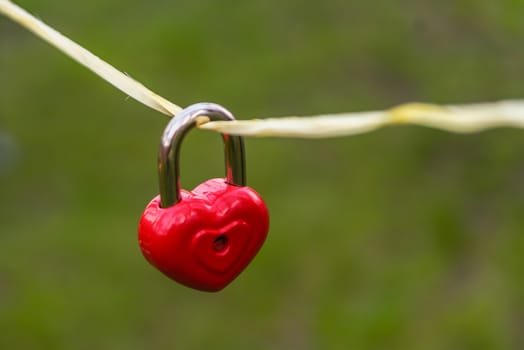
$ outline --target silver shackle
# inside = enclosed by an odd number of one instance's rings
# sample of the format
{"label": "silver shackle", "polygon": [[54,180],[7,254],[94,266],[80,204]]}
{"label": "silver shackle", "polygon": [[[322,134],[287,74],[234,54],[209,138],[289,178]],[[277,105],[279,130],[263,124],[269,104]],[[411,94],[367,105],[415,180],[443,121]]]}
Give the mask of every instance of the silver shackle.
{"label": "silver shackle", "polygon": [[[190,130],[196,126],[197,119],[200,117],[207,117],[212,121],[228,121],[235,120],[234,116],[227,110],[219,105],[211,103],[198,103],[188,107],[172,118],[165,129],[161,139],[158,160],[159,188],[161,203],[161,207],[166,208],[175,204],[181,199],[180,188],[179,154],[182,141],[185,136]],[[226,176],[226,182],[233,185],[246,186],[245,156],[244,143],[242,137],[222,134],[224,145],[224,149]]]}

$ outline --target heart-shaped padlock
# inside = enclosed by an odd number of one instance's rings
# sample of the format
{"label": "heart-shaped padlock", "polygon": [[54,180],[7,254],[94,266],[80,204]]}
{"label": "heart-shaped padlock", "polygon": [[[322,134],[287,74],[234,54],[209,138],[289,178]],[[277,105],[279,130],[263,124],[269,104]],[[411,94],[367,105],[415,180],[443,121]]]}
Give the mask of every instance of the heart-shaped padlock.
{"label": "heart-shaped padlock", "polygon": [[154,198],[146,208],[141,218],[138,231],[140,248],[146,259],[167,276],[180,283],[193,288],[205,291],[217,291],[223,288],[236,278],[253,259],[261,247],[265,240],[269,226],[269,217],[267,209],[261,197],[252,189],[246,186],[244,146],[242,137],[223,134],[226,169],[226,179],[210,179],[191,191],[180,190],[179,179],[179,154],[181,142],[188,131],[194,127],[199,117],[207,117],[213,120],[235,120],[229,111],[215,104],[201,103],[189,107],[173,118],[165,129],[160,146],[158,169],[159,173],[160,195]]}

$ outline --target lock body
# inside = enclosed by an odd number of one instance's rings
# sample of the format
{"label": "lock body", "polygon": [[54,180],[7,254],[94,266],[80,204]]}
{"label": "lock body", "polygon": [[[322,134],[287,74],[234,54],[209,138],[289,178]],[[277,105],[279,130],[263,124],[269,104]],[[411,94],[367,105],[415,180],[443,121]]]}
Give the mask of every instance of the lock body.
{"label": "lock body", "polygon": [[186,286],[205,291],[217,291],[222,289],[237,277],[252,260],[265,241],[269,225],[268,211],[261,197],[254,190],[247,186],[242,187],[228,184],[224,179],[211,179],[201,184],[191,192],[182,190],[180,200],[176,205],[166,208],[162,208],[159,196],[155,197],[146,208],[139,225],[139,243],[143,254],[148,261],[168,277]]}

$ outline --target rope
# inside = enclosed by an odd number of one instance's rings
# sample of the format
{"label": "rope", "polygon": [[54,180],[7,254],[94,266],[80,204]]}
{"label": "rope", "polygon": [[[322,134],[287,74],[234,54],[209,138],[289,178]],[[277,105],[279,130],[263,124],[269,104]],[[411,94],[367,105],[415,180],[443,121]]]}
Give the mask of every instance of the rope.
{"label": "rope", "polygon": [[170,116],[177,114],[182,108],[174,104],[150,90],[140,83],[120,71],[90,52],[33,16],[22,8],[8,0],[0,0],[0,12],[22,26],[49,43],[114,86],[141,103],[160,112]]}
{"label": "rope", "polygon": [[524,128],[524,100],[507,101],[462,105],[439,105],[416,103],[405,104],[387,110],[355,113],[349,113],[304,117],[294,117],[274,118],[229,122],[211,122],[200,126],[200,128],[231,134],[259,137],[285,137],[308,138],[321,138],[345,136],[369,132],[388,125],[411,124],[435,128],[457,133],[469,133],[497,127],[511,127]]}
{"label": "rope", "polygon": [[[524,128],[524,100],[507,101],[462,105],[439,105],[416,103],[406,104],[382,111],[361,112],[303,117],[290,117],[201,123],[200,128],[228,134],[258,137],[276,137],[321,138],[345,136],[369,132],[388,125],[412,124],[436,128],[452,132],[469,133],[497,127],[509,127]],[[0,0],[0,12],[46,41],[137,101],[166,115],[173,116],[183,109],[155,93],[140,83],[128,76],[33,16],[22,8],[8,0]]]}

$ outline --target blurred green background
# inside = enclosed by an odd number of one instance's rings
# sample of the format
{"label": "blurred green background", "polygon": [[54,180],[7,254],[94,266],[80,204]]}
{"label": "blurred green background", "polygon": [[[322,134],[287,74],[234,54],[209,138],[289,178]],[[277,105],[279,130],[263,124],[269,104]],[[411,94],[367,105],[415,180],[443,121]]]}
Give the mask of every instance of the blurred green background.
{"label": "blurred green background", "polygon": [[[137,246],[136,227],[143,208],[157,192],[156,156],[160,135],[168,119],[130,99],[14,23],[0,17],[0,349],[522,349],[524,345],[524,131],[500,129],[473,135],[458,135],[406,125],[348,138],[310,141],[287,139],[246,139],[249,184],[265,197],[271,213],[271,230],[265,245],[253,263],[233,284],[218,294],[199,293],[171,282],[147,264]],[[24,0],[21,5],[157,92],[183,106],[202,101],[220,102],[241,119],[245,118],[383,109],[407,101],[461,103],[524,97],[524,0],[368,1],[159,1],[118,0],[64,1]],[[189,190],[205,179],[222,175],[221,139],[208,131],[192,131],[182,152],[182,184]]]}

